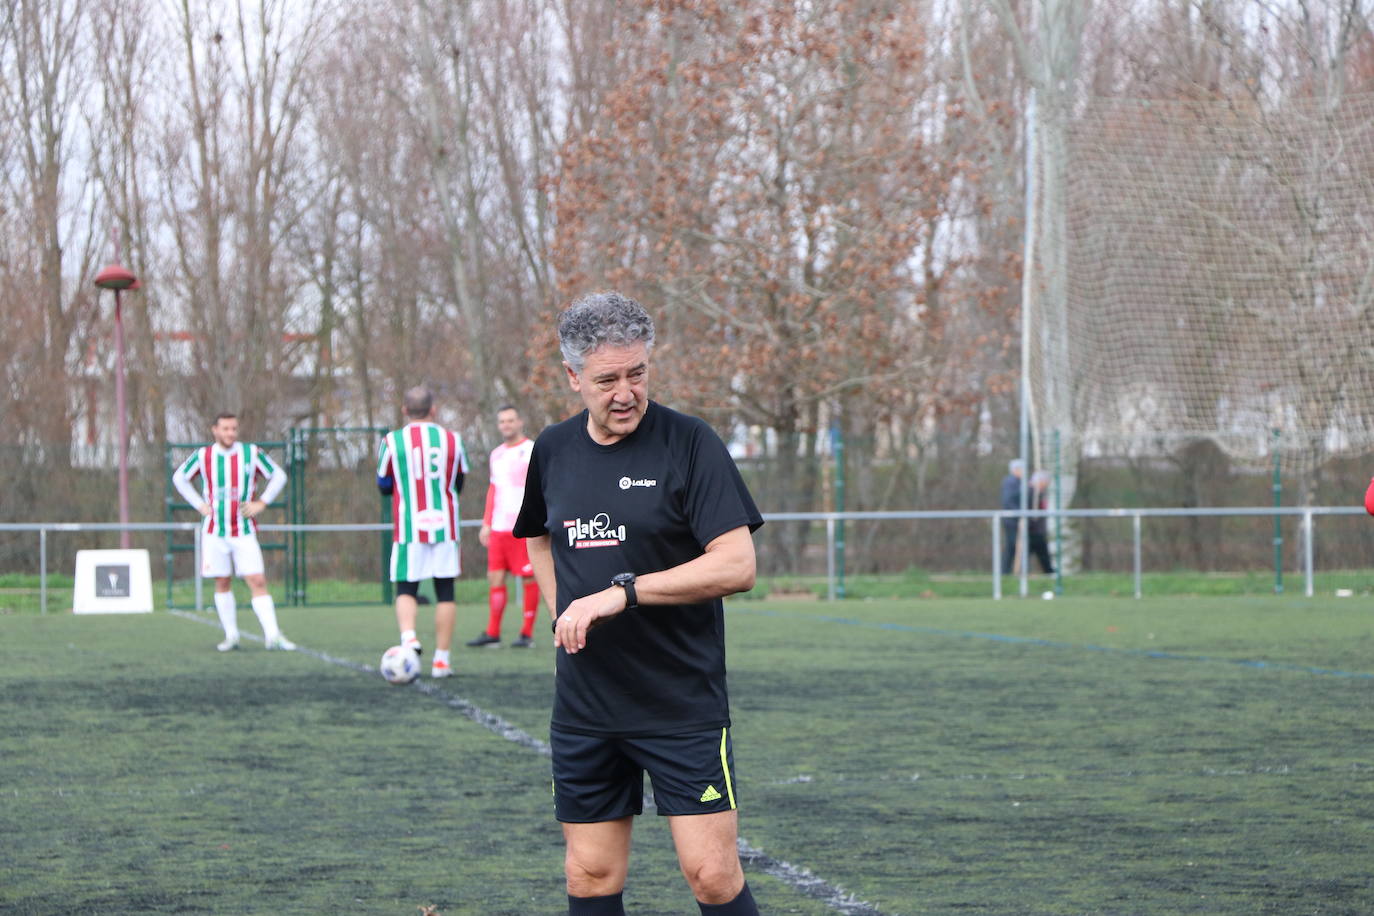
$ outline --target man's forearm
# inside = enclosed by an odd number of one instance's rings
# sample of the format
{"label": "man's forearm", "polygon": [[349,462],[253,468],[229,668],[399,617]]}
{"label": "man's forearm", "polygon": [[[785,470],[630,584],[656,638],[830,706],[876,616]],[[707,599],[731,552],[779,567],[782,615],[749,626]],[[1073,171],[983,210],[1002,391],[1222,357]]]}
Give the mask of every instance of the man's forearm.
{"label": "man's forearm", "polygon": [[272,503],[281,492],[287,482],[287,474],[280,468],[276,468],[270,477],[260,497],[260,501],[266,504]]}
{"label": "man's forearm", "polygon": [[[639,606],[699,603],[750,589],[755,580],[755,554],[749,527],[741,526],[714,539],[707,545],[704,555],[670,569],[640,575],[636,572],[635,588]],[[570,602],[559,621],[554,642],[570,653],[576,653],[585,647],[589,629],[625,611],[628,599],[624,589],[608,583],[608,587]],[[530,556],[533,564],[536,551],[531,543]]]}
{"label": "man's forearm", "polygon": [[173,474],[173,483],[174,487],[187,503],[198,510],[204,503],[203,495],[197,491],[183,473],[179,470]]}
{"label": "man's forearm", "polygon": [[756,558],[751,534],[746,526],[725,533],[708,544],[702,556],[670,569],[636,576],[635,588],[639,605],[698,603],[750,590],[754,585],[756,570]]}

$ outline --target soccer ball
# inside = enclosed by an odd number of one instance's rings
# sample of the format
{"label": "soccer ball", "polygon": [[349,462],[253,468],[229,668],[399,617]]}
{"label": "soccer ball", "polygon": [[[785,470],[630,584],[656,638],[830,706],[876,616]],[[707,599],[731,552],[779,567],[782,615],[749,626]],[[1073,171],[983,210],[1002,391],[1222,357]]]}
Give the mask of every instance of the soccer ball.
{"label": "soccer ball", "polygon": [[387,649],[383,655],[379,664],[379,671],[388,682],[395,685],[404,685],[413,682],[419,675],[421,668],[420,658],[416,652],[406,647],[398,645]]}

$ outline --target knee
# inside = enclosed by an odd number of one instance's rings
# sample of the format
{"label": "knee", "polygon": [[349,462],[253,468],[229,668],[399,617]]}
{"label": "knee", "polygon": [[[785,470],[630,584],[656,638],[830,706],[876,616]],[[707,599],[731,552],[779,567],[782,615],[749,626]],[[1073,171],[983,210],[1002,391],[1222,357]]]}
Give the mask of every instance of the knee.
{"label": "knee", "polygon": [[697,900],[709,904],[728,903],[738,895],[744,883],[744,877],[737,855],[723,856],[706,857],[683,868],[684,874]]}
{"label": "knee", "polygon": [[627,869],[607,860],[587,859],[576,854],[573,850],[569,850],[565,858],[565,872],[568,894],[577,897],[605,896],[617,893],[623,890]]}

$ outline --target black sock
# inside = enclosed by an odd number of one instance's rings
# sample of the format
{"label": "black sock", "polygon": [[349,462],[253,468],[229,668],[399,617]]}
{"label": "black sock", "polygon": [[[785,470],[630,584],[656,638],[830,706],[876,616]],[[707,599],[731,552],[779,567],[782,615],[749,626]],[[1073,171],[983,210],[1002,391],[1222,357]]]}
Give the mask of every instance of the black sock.
{"label": "black sock", "polygon": [[708,916],[759,916],[759,911],[746,882],[739,894],[732,901],[722,904],[709,904],[698,901],[698,905],[702,914]]}
{"label": "black sock", "polygon": [[625,916],[621,892],[611,895],[592,897],[580,897],[568,896],[569,916]]}

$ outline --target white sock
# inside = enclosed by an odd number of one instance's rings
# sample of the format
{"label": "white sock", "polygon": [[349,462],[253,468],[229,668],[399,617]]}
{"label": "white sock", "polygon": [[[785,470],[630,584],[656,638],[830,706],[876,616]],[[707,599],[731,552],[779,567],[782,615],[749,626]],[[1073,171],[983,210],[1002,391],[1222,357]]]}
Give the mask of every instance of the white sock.
{"label": "white sock", "polygon": [[273,599],[269,593],[252,598],[252,607],[261,625],[264,638],[269,641],[278,637],[280,633],[275,612],[275,607]]}
{"label": "white sock", "polygon": [[214,601],[219,618],[227,640],[238,640],[239,634],[236,612],[236,600],[232,591],[214,593]]}
{"label": "white sock", "polygon": [[400,640],[400,644],[404,645],[409,641],[417,639],[416,631],[412,629],[410,630],[405,630],[401,631]]}
{"label": "white sock", "polygon": [[437,664],[441,662],[447,664],[450,660],[450,650],[435,650],[433,662]]}

